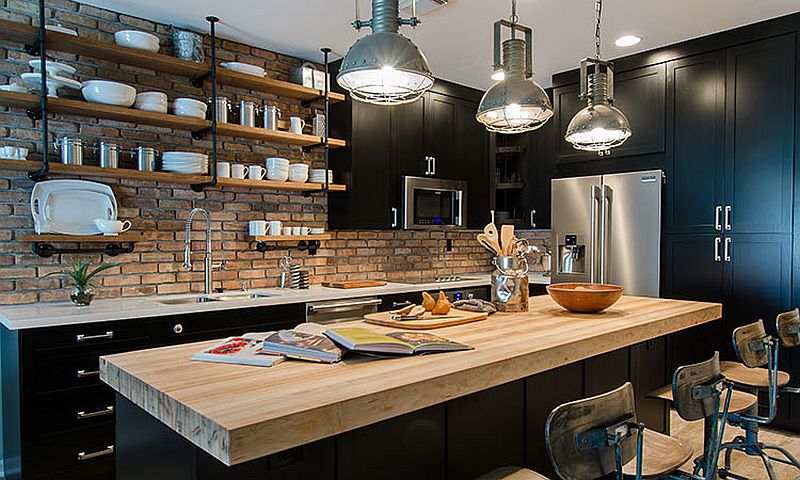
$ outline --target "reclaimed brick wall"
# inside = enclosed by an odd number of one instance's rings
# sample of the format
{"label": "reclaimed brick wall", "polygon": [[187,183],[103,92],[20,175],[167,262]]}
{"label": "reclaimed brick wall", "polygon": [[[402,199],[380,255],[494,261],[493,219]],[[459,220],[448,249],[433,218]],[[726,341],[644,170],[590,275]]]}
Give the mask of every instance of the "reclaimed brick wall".
{"label": "reclaimed brick wall", "polygon": [[[211,212],[214,259],[225,261],[224,271],[214,272],[215,286],[238,289],[243,281],[250,281],[254,288],[275,286],[279,259],[289,251],[285,248],[260,254],[247,239],[247,221],[257,219],[281,220],[287,225],[326,226],[327,197],[319,192],[307,197],[300,194],[213,188],[198,194],[187,186],[126,179],[103,181],[112,186],[119,204],[119,218],[133,221],[134,229],[149,232],[150,240],[138,243],[134,253],[113,257],[97,254],[64,254],[42,259],[30,252],[30,244],[19,241],[19,235],[33,232],[29,203],[32,184],[22,172],[0,170],[0,305],[65,300],[68,292],[59,278],[42,276],[77,261],[121,262],[95,281],[102,298],[202,291],[202,262],[196,262],[196,271],[182,271],[185,220],[191,208],[202,207]],[[490,270],[490,256],[474,242],[475,232],[341,231],[323,244],[316,257],[295,250],[291,253],[311,271],[313,283],[336,279],[400,279],[416,276],[459,274]],[[86,144],[110,139],[127,149],[137,146],[154,146],[160,151],[178,150],[209,151],[209,140],[193,140],[189,132],[57,114],[50,120],[51,138],[80,135]],[[124,29],[137,29],[157,34],[162,40],[162,53],[170,53],[169,26],[66,0],[48,0],[47,23],[58,23],[77,30],[81,36],[113,43],[113,32]],[[171,97],[208,98],[209,90],[193,87],[186,78],[96,59],[49,51],[52,57],[77,67],[79,80],[98,78],[116,80],[135,86],[138,91],[163,91]],[[220,159],[252,164],[262,163],[265,157],[278,156],[320,167],[320,153],[305,154],[297,147],[220,137]],[[218,61],[238,61],[265,66],[270,77],[287,80],[291,71],[302,63],[300,59],[226,40],[218,40]],[[0,107],[0,143],[28,147],[34,155],[41,150],[40,131],[21,111]],[[294,101],[262,93],[222,86],[219,94],[237,100],[250,100],[277,105],[285,112],[310,118],[313,112]],[[2,44],[0,48],[0,85],[28,70],[29,57],[20,45]],[[37,3],[30,0],[0,0],[0,18],[37,25]],[[197,221],[193,234],[195,250],[204,249],[204,225]],[[445,253],[445,239],[452,239],[453,250]],[[547,232],[529,232],[531,237],[546,238]],[[87,152],[85,164],[92,164],[92,155]],[[133,167],[129,159],[124,165]]]}

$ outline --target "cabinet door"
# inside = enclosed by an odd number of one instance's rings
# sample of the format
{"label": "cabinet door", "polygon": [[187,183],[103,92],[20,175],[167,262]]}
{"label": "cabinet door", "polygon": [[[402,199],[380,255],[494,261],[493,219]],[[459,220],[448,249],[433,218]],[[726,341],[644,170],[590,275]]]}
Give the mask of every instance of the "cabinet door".
{"label": "cabinet door", "polygon": [[[711,235],[667,235],[663,269],[664,273],[663,296],[670,298],[703,301],[714,301],[718,302],[722,300],[722,240],[721,236]],[[714,254],[719,251],[720,261]]]}
{"label": "cabinet door", "polygon": [[[455,151],[458,164],[452,172],[447,172],[448,177],[468,181],[467,210],[467,227],[472,229],[481,228],[489,221],[490,199],[491,186],[490,181],[489,136],[484,126],[475,120],[477,105],[471,102],[461,100],[456,103],[456,127],[457,139]],[[441,162],[437,162],[437,167],[442,166]]]}
{"label": "cabinet door", "polygon": [[449,179],[459,179],[464,173],[463,166],[457,158],[456,143],[464,140],[457,135],[458,119],[458,99],[436,93],[428,93],[428,102],[425,106],[425,123],[427,148],[429,155],[435,158],[435,177]]}
{"label": "cabinet door", "polygon": [[794,151],[794,120],[796,80],[795,63],[795,35],[790,34],[744,45],[728,50],[727,82],[726,149],[726,204],[732,207],[731,227],[733,233],[791,233],[792,194]]}
{"label": "cabinet door", "polygon": [[724,167],[725,57],[721,52],[668,62],[667,67],[668,90],[667,97],[668,152],[667,169],[667,212],[666,229],[668,233],[714,233],[722,221],[721,212],[717,208],[722,206]]}
{"label": "cabinet door", "polygon": [[425,141],[425,113],[426,105],[429,101],[429,97],[425,95],[413,103],[390,107],[391,112],[392,147],[394,154],[395,176],[424,176],[427,168],[425,157],[429,155]]}

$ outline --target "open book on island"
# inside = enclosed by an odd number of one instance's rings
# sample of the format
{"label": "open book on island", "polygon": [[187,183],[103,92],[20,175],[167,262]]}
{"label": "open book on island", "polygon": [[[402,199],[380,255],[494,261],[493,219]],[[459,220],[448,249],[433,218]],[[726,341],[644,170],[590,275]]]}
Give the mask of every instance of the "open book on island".
{"label": "open book on island", "polygon": [[473,347],[443,338],[423,331],[407,332],[401,331],[384,334],[360,327],[342,327],[325,330],[325,335],[341,346],[350,351],[367,354],[378,355],[421,355],[433,353],[469,350],[473,350]]}
{"label": "open book on island", "polygon": [[296,330],[282,330],[273,333],[265,338],[261,347],[261,353],[271,355],[283,355],[290,358],[327,363],[334,363],[340,361],[343,352],[329,338],[321,334],[309,333],[295,329]]}
{"label": "open book on island", "polygon": [[261,354],[261,350],[264,337],[269,336],[272,332],[265,333],[251,333],[238,337],[230,337],[221,342],[193,355],[190,360],[203,361],[217,363],[222,363],[268,367],[279,363],[283,361],[285,357],[278,355],[265,355]]}

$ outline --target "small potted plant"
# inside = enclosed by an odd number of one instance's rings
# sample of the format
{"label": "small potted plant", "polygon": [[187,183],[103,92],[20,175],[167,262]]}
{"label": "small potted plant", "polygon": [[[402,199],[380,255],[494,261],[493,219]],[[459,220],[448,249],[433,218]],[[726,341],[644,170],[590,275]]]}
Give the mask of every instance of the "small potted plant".
{"label": "small potted plant", "polygon": [[52,272],[44,276],[61,275],[69,278],[74,287],[70,295],[71,301],[78,306],[89,306],[95,295],[95,286],[90,282],[93,277],[103,271],[118,266],[118,263],[110,264],[102,264],[96,267],[90,273],[91,262],[83,263],[79,261],[77,264],[72,265],[71,269]]}

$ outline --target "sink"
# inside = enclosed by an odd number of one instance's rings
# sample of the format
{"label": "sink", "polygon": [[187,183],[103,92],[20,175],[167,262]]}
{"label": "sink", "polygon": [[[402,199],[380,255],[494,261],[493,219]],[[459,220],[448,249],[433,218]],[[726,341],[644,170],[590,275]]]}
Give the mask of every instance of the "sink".
{"label": "sink", "polygon": [[193,304],[214,302],[223,301],[238,301],[252,299],[268,298],[278,296],[277,294],[261,292],[255,292],[249,293],[246,292],[242,293],[236,293],[222,294],[211,296],[201,295],[188,297],[169,299],[156,300],[157,303],[168,305],[174,305]]}

